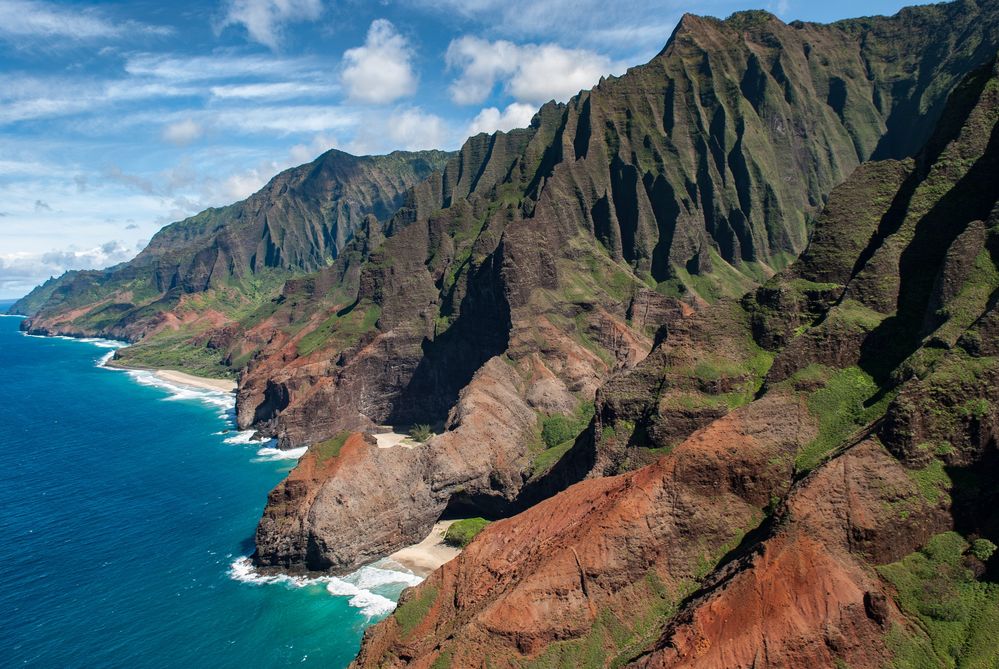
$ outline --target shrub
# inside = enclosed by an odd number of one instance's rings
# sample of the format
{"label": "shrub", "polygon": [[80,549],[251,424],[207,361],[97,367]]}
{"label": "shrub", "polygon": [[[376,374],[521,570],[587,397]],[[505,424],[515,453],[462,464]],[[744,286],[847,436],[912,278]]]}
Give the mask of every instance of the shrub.
{"label": "shrub", "polygon": [[480,517],[476,517],[460,520],[455,522],[449,527],[445,533],[444,540],[449,545],[461,548],[466,547],[490,522]]}
{"label": "shrub", "polygon": [[423,424],[420,424],[413,426],[408,435],[413,439],[419,442],[427,442],[434,434],[429,425]]}
{"label": "shrub", "polygon": [[574,438],[576,435],[575,426],[569,418],[561,415],[545,417],[542,428],[542,438],[545,444],[546,448],[552,448],[564,442]]}
{"label": "shrub", "polygon": [[984,563],[989,561],[997,549],[997,545],[988,539],[980,538],[973,541],[971,547],[970,551],[973,556]]}

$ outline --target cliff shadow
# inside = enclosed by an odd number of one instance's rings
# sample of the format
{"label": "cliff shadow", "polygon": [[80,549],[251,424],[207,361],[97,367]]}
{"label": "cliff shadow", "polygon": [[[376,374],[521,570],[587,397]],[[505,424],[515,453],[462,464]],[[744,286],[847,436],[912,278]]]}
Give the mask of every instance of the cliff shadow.
{"label": "cliff shadow", "polygon": [[390,424],[444,423],[451,408],[456,404],[461,390],[466,387],[485,362],[507,350],[512,323],[510,307],[503,290],[498,257],[493,253],[469,275],[465,284],[469,287],[456,310],[449,307],[449,301],[453,300],[456,287],[452,286],[441,313],[446,318],[456,311],[457,316],[449,327],[422,342],[422,356],[406,386],[393,402],[392,409],[385,421]]}

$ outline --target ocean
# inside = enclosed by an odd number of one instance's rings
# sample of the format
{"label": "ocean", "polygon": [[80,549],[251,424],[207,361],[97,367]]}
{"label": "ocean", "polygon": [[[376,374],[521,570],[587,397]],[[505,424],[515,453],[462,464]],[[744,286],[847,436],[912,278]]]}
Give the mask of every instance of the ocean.
{"label": "ocean", "polygon": [[345,667],[356,654],[364,628],[389,613],[402,589],[419,581],[413,574],[368,566],[347,577],[315,580],[257,577],[244,558],[253,551],[253,533],[268,493],[295,464],[287,455],[233,431],[233,398],[229,395],[167,385],[148,372],[123,372],[99,366],[116,345],[110,341],[28,337],[18,332],[19,318],[0,316],[0,416],[3,462],[0,474],[0,666],[77,667],[245,667],[303,666]]}

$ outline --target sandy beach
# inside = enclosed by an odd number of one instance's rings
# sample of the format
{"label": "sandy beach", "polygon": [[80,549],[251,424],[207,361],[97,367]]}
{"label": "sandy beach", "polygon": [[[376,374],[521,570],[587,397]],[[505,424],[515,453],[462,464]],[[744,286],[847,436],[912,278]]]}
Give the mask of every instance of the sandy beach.
{"label": "sandy beach", "polygon": [[235,392],[237,385],[235,381],[223,379],[215,379],[195,376],[190,374],[172,370],[158,370],[154,372],[157,377],[168,382],[195,387],[201,389],[212,390],[224,392]]}
{"label": "sandy beach", "polygon": [[391,448],[397,446],[401,446],[408,449],[418,446],[419,444],[411,439],[408,435],[392,432],[372,433],[379,448]]}
{"label": "sandy beach", "polygon": [[428,536],[419,543],[402,549],[390,555],[388,559],[403,565],[417,575],[424,577],[459,554],[460,549],[446,545],[443,540],[444,534],[449,526],[455,522],[454,520],[437,522]]}

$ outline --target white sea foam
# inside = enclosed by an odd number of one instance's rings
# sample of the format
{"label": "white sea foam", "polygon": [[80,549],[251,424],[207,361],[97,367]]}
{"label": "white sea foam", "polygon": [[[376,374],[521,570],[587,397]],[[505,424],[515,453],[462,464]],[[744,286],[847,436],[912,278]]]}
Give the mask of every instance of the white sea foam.
{"label": "white sea foam", "polygon": [[255,462],[268,462],[284,460],[297,460],[303,456],[307,450],[307,447],[283,450],[272,447],[263,447],[256,452],[258,457],[253,460]]}
{"label": "white sea foam", "polygon": [[117,349],[128,346],[127,342],[102,338],[82,337],[72,337],[60,335],[38,335],[21,332],[22,336],[33,338],[54,339],[92,344],[100,348]]}
{"label": "white sea foam", "polygon": [[235,408],[235,398],[233,394],[228,392],[197,388],[174,383],[166,380],[149,371],[128,369],[124,371],[135,381],[140,384],[161,389],[171,393],[164,399],[170,401],[177,401],[182,400],[197,401],[212,406],[217,407],[222,410],[222,417],[227,417],[229,411]]}
{"label": "white sea foam", "polygon": [[372,617],[384,615],[394,610],[397,604],[391,599],[372,590],[376,588],[397,585],[411,586],[422,582],[421,578],[409,572],[379,567],[379,563],[363,567],[352,573],[342,577],[327,576],[319,577],[292,576],[281,574],[259,574],[248,557],[241,557],[232,563],[229,572],[230,577],[237,581],[258,585],[282,584],[288,587],[304,587],[312,585],[323,585],[331,595],[349,598],[348,605],[359,609],[365,616]]}
{"label": "white sea foam", "polygon": [[397,605],[391,599],[370,591],[359,588],[344,580],[335,578],[325,586],[331,595],[349,597],[348,603],[352,606],[359,609],[369,617],[384,615],[393,611]]}
{"label": "white sea foam", "polygon": [[260,443],[260,440],[253,440],[257,430],[247,430],[245,431],[239,431],[234,433],[230,432],[220,433],[230,435],[222,441],[228,444],[241,444]]}
{"label": "white sea foam", "polygon": [[80,338],[75,340],[92,344],[100,348],[113,349],[120,349],[129,345],[125,342],[100,338]]}

